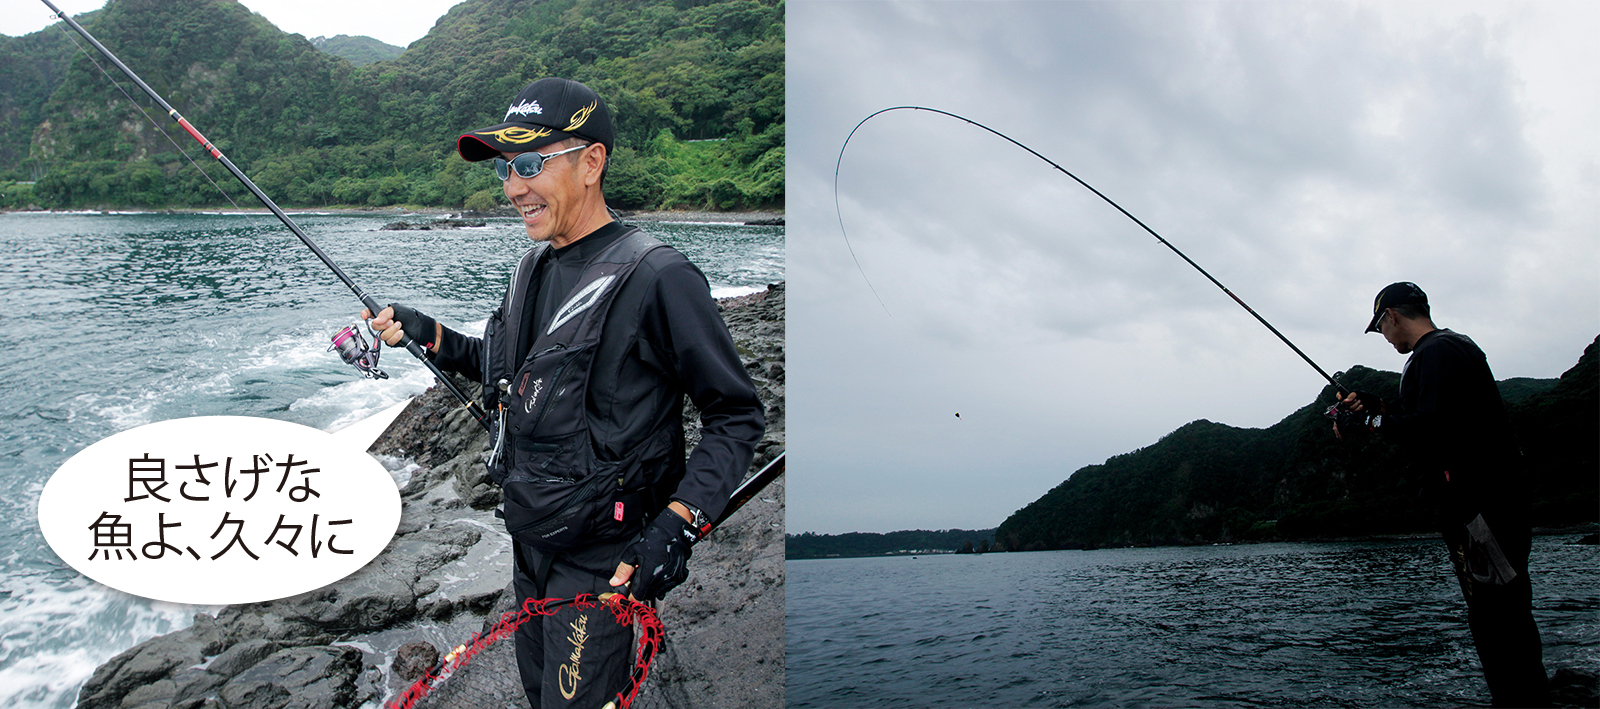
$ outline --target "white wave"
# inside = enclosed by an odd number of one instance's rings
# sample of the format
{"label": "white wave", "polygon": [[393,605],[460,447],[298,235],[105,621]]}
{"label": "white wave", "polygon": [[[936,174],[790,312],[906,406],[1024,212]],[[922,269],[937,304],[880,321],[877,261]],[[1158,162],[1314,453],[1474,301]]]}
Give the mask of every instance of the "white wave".
{"label": "white wave", "polygon": [[14,664],[0,668],[0,704],[21,709],[52,709],[72,706],[80,687],[104,660],[83,646],[56,651],[41,652],[24,657]]}
{"label": "white wave", "polygon": [[301,414],[320,414],[312,418],[330,421],[320,427],[324,430],[337,430],[421,393],[434,383],[432,372],[420,366],[410,366],[405,368],[393,367],[388,369],[389,379],[356,379],[317,391],[290,404],[289,411]]}
{"label": "white wave", "polygon": [[73,398],[74,412],[78,410],[93,412],[108,422],[117,431],[128,430],[151,422],[151,412],[158,406],[172,399],[172,392],[150,389],[133,396],[109,394],[85,393]]}
{"label": "white wave", "polygon": [[99,666],[121,652],[145,640],[190,626],[195,612],[216,613],[220,607],[173,604],[135,597],[98,584],[75,572],[41,570],[36,573],[8,573],[5,581],[10,595],[0,600],[0,706],[47,709],[64,709],[73,705],[79,688]]}
{"label": "white wave", "polygon": [[373,454],[374,458],[389,471],[396,484],[397,488],[403,489],[409,482],[414,472],[421,467],[414,459],[380,454]]}
{"label": "white wave", "polygon": [[740,286],[724,286],[711,289],[712,298],[721,299],[741,296],[765,291],[766,287]]}

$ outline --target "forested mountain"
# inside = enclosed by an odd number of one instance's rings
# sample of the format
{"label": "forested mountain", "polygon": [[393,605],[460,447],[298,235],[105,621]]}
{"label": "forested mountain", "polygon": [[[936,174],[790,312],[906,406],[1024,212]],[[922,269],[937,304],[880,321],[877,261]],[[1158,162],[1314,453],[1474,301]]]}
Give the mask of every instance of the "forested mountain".
{"label": "forested mountain", "polygon": [[403,53],[404,48],[393,46],[371,37],[363,36],[351,36],[342,34],[331,37],[315,37],[310,40],[314,47],[324,52],[347,59],[356,66],[364,66],[375,62],[395,59]]}
{"label": "forested mountain", "polygon": [[[37,172],[30,174],[28,167],[40,170],[38,165],[25,165],[32,131],[43,119],[43,108],[52,93],[60,84],[75,50],[69,38],[58,31],[47,30],[16,38],[0,36],[0,180],[19,179],[32,180],[38,177]],[[92,21],[97,11],[80,15],[80,21]]]}
{"label": "forested mountain", "polygon": [[[1268,429],[1241,429],[1202,420],[1182,426],[1151,446],[1079,470],[1042,497],[1011,516],[996,531],[996,545],[1011,550],[1174,544],[1271,539],[1295,539],[1433,531],[1432,519],[1415,497],[1419,485],[1397,449],[1375,437],[1355,445],[1336,442],[1322,413],[1334,398],[1330,385],[1315,400]],[[1594,523],[1600,515],[1600,399],[1596,386],[1598,337],[1559,380],[1516,379],[1500,383],[1515,432],[1524,451],[1536,527]],[[1397,395],[1399,374],[1357,367],[1339,378],[1346,386],[1391,398]]]}
{"label": "forested mountain", "polygon": [[[396,59],[362,66],[318,50],[302,36],[284,33],[233,0],[120,0],[77,19],[281,203],[292,206],[405,204],[460,207],[473,197],[479,206],[491,203],[500,190],[489,169],[466,164],[453,154],[455,135],[500,119],[511,96],[533,78],[556,75],[584,81],[606,98],[618,122],[618,148],[606,186],[614,206],[728,209],[781,206],[783,199],[783,6],[780,0],[466,0]],[[218,205],[223,200],[63,33],[60,25],[25,37],[0,39],[0,180],[38,180],[28,198],[44,207]],[[227,176],[165,117],[152,111],[153,118],[221,182]],[[147,111],[152,103],[129,84],[126,88]]]}
{"label": "forested mountain", "polygon": [[854,557],[922,553],[978,552],[990,550],[995,529],[979,530],[950,529],[933,531],[923,530],[911,530],[886,533],[847,533],[839,535],[827,535],[808,532],[797,535],[786,535],[786,559],[806,559],[836,557]]}

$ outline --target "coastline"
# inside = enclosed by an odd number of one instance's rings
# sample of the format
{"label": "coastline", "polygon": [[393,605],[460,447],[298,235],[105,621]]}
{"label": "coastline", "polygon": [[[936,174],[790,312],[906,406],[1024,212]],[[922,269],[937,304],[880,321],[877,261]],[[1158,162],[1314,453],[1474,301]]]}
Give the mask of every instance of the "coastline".
{"label": "coastline", "polygon": [[[785,212],[781,210],[726,212],[692,210],[634,211],[618,210],[624,221],[653,222],[682,222],[739,223],[779,221],[785,219]],[[283,207],[284,212],[290,216],[312,214],[390,216],[432,216],[446,218],[516,218],[508,209],[505,213],[465,213],[458,209],[437,208],[369,207],[335,207],[295,208]],[[229,207],[195,208],[110,208],[74,210],[0,209],[0,214],[19,213],[64,214],[249,214],[271,215],[264,206],[255,206],[237,209]]]}
{"label": "coastline", "polygon": [[782,211],[715,212],[707,211],[650,211],[648,212],[619,212],[625,221],[650,222],[701,222],[724,223],[741,223],[783,221],[786,214]]}

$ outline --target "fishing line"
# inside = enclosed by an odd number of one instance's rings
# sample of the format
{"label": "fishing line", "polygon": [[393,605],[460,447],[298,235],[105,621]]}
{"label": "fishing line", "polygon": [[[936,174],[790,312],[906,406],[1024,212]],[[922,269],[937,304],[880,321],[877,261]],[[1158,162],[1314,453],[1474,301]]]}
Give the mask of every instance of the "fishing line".
{"label": "fishing line", "polygon": [[[1077,182],[1123,214],[1203,275],[1276,336],[1332,385],[1342,396],[1348,391],[1276,328],[1218,280],[1154,230],[1104,194],[1065,168],[1024,144],[986,125],[957,114],[938,109],[919,106],[904,105],[886,108],[875,112],[862,119],[851,131],[841,148],[837,159],[834,180],[834,201],[842,234],[849,248],[848,236],[845,231],[838,195],[838,178],[845,150],[856,131],[869,120],[881,114],[898,110],[917,110],[931,112],[960,120],[989,132],[1021,148]],[[856,259],[856,266],[876,297],[877,293]],[[851,247],[850,252],[854,261],[855,255]]]}
{"label": "fishing line", "polygon": [[[174,108],[83,27],[48,0],[41,0],[58,17],[93,46],[156,103],[214,158],[222,165],[265,206],[308,248],[321,260],[346,287],[350,289],[374,316],[383,310],[375,300],[356,284],[332,258],[325,252],[269,197],[241,170]],[[485,429],[489,429],[488,416],[476,402],[465,395],[430,359],[415,338],[406,336],[400,344],[425,366],[445,388],[461,402],[464,409]]]}
{"label": "fishing line", "polygon": [[219,192],[230,205],[250,219],[252,226],[260,228],[259,224],[234,201],[231,197],[192,157],[154,118],[125,89],[77,40],[66,28],[57,28],[96,67],[109,82],[122,93],[159,133],[171,143],[174,148]]}

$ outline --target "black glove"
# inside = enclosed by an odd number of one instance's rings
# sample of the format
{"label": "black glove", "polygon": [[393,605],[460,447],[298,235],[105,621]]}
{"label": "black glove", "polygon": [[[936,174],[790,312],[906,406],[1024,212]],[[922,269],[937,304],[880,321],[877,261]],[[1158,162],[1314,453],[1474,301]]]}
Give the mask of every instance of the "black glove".
{"label": "black glove", "polygon": [[407,338],[416,342],[426,350],[432,348],[438,331],[436,320],[426,314],[407,306],[396,303],[392,303],[388,306],[393,312],[392,320],[399,322]]}
{"label": "black glove", "polygon": [[698,539],[697,529],[671,509],[661,512],[646,529],[643,538],[625,549],[620,561],[636,567],[631,584],[631,595],[638,600],[659,600],[688,577],[687,562],[690,558],[692,546]]}
{"label": "black glove", "polygon": [[1362,391],[1355,391],[1356,400],[1363,408],[1358,412],[1348,409],[1342,400],[1337,402],[1326,410],[1325,417],[1334,420],[1340,432],[1347,433],[1366,432],[1372,430],[1372,418],[1387,409],[1382,399],[1374,394]]}
{"label": "black glove", "polygon": [[1358,403],[1364,408],[1361,413],[1369,417],[1385,413],[1386,409],[1386,404],[1381,398],[1374,394],[1358,390],[1354,392]]}

